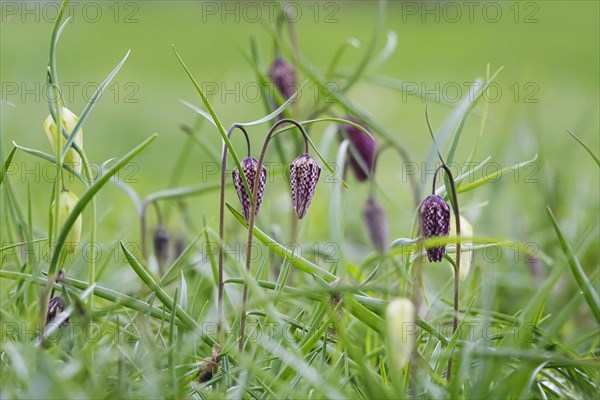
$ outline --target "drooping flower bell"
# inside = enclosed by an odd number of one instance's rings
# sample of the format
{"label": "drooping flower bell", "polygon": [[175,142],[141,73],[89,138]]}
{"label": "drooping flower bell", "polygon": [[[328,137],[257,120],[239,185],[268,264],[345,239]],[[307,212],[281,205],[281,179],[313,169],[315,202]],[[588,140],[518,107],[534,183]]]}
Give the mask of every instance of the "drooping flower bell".
{"label": "drooping flower bell", "polygon": [[297,80],[296,71],[292,64],[291,64],[280,56],[277,56],[271,65],[268,74],[270,80],[281,94],[284,100],[288,100],[295,93]]}
{"label": "drooping flower bell", "polygon": [[412,302],[406,298],[396,298],[389,302],[386,311],[386,321],[388,341],[388,352],[393,358],[396,368],[402,368],[409,362],[414,346],[415,339],[417,332],[415,321],[415,308]]}
{"label": "drooping flower bell", "polygon": [[167,230],[164,225],[159,223],[153,233],[153,243],[156,257],[160,265],[164,265],[168,261],[169,251],[169,235]]}
{"label": "drooping flower bell", "polygon": [[[44,120],[43,128],[47,136],[54,151],[56,152],[56,137],[58,133],[61,148],[65,145],[66,139],[59,130],[51,114]],[[69,134],[72,133],[79,119],[78,117],[67,108],[63,107],[61,111],[61,115],[62,125]],[[80,174],[82,165],[81,158],[74,148],[72,147],[68,149],[63,162],[68,165]],[[80,128],[74,140],[78,147],[83,147],[83,130]]]}
{"label": "drooping flower bell", "polygon": [[369,236],[376,250],[381,253],[385,253],[386,249],[390,242],[390,234],[388,222],[384,207],[372,193],[367,200],[363,213]]}
{"label": "drooping flower bell", "polygon": [[[352,169],[357,180],[360,182],[366,181],[373,172],[375,168],[376,142],[362,131],[354,126],[346,124],[341,124],[342,139],[347,138],[350,140],[352,148],[349,152],[349,164]],[[374,138],[373,132],[363,123],[352,117],[347,116],[342,118],[364,127]]]}
{"label": "drooping flower bell", "polygon": [[[242,178],[238,169],[236,167],[232,173],[234,186],[239,198],[242,208],[243,215],[247,223],[249,223],[251,210],[251,204],[250,197],[246,191]],[[242,171],[246,178],[250,190],[252,191],[258,167],[258,161],[250,156],[241,161]],[[256,204],[255,217],[257,217],[263,197],[266,181],[266,169],[263,164],[259,177]]]}
{"label": "drooping flower bell", "polygon": [[293,207],[298,219],[302,219],[307,212],[312,200],[318,180],[320,176],[321,168],[310,154],[304,152],[294,160],[290,167],[290,180],[291,194]]}
{"label": "drooping flower bell", "polygon": [[[461,250],[459,270],[459,277],[461,281],[464,281],[468,275],[470,268],[473,256],[472,252],[468,249],[472,246],[472,242],[462,242],[461,246]],[[471,224],[461,214],[460,219],[460,224],[461,232],[460,236],[466,238],[473,238],[473,229]],[[450,236],[457,236],[456,231],[454,216],[451,214],[450,223]]]}
{"label": "drooping flower bell", "polygon": [[[65,189],[60,192],[60,197],[58,215],[58,222],[60,227],[62,227],[78,202],[79,202],[79,198],[72,192],[67,189]],[[64,250],[68,253],[73,253],[80,241],[82,226],[82,215],[80,214],[71,228],[65,240]],[[51,212],[52,218],[54,218],[55,202],[53,202],[51,206]]]}
{"label": "drooping flower bell", "polygon": [[[424,239],[435,237],[448,236],[450,229],[450,209],[447,203],[439,196],[434,194],[427,197],[421,204],[419,211],[421,229]],[[446,245],[431,247],[427,249],[427,254],[429,261],[436,262],[441,261],[445,253]]]}
{"label": "drooping flower bell", "polygon": [[[55,319],[57,315],[64,311],[66,307],[64,298],[60,296],[56,296],[51,298],[49,302],[46,317],[46,326],[50,323]],[[58,327],[62,327],[68,323],[69,323],[69,318],[66,318]]]}

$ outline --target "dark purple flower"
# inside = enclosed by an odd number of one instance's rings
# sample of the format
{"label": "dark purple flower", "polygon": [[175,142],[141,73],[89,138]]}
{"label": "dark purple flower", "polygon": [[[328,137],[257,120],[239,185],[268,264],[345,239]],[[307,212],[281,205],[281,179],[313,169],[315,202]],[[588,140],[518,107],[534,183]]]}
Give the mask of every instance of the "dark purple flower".
{"label": "dark purple flower", "polygon": [[295,67],[281,57],[277,57],[271,64],[268,74],[271,81],[279,91],[285,100],[287,100],[296,92],[296,82],[297,80]]}
{"label": "dark purple flower", "polygon": [[[347,138],[350,140],[352,149],[349,152],[349,163],[357,180],[362,182],[368,179],[375,169],[376,142],[359,129],[351,125],[345,124],[341,124],[342,138]],[[342,118],[363,126],[374,138],[373,132],[363,123],[352,117],[347,116]]]}
{"label": "dark purple flower", "polygon": [[[57,296],[50,299],[46,316],[46,326],[55,319],[58,314],[65,310],[65,302],[62,296]],[[60,324],[60,328],[69,322],[69,318],[68,318]]]}
{"label": "dark purple flower", "polygon": [[[236,167],[232,174],[234,186],[238,195],[241,204],[244,217],[248,224],[251,210],[251,204],[250,197],[246,191],[244,184],[239,171]],[[250,156],[241,161],[242,171],[245,176],[251,191],[253,190],[254,182],[258,166],[258,161]],[[263,197],[266,180],[266,169],[263,164],[261,171],[258,184],[257,199],[255,214],[255,218],[257,217]]]}
{"label": "dark purple flower", "polygon": [[153,243],[156,257],[160,265],[162,265],[168,261],[169,236],[167,230],[165,226],[159,223],[156,228],[153,234]]}
{"label": "dark purple flower", "polygon": [[297,157],[290,166],[290,180],[292,201],[293,207],[298,218],[302,219],[308,210],[312,200],[316,186],[320,176],[321,168],[310,154],[304,153]]}
{"label": "dark purple flower", "polygon": [[390,235],[387,217],[383,206],[374,195],[370,195],[366,203],[364,210],[364,217],[369,236],[375,248],[381,253],[385,252],[390,242]]}
{"label": "dark purple flower", "polygon": [[[427,197],[421,204],[419,211],[421,230],[424,238],[438,237],[443,236],[448,236],[450,229],[450,209],[447,203],[439,196],[434,194]],[[445,245],[427,248],[427,254],[429,261],[437,262],[441,261],[445,253]]]}

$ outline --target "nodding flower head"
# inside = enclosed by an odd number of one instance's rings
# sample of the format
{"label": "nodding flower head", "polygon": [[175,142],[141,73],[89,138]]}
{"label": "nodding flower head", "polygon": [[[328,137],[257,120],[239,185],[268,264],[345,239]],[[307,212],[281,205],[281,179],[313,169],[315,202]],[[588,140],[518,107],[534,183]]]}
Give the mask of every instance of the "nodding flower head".
{"label": "nodding flower head", "polygon": [[[65,310],[65,302],[64,298],[60,296],[57,296],[50,299],[46,316],[46,326],[55,319],[58,314]],[[61,327],[69,322],[69,317],[59,325]]]}
{"label": "nodding flower head", "polygon": [[281,94],[286,101],[291,97],[292,97],[296,90],[296,82],[297,80],[295,67],[281,57],[277,57],[272,63],[268,72],[269,78]]}
{"label": "nodding flower head", "polygon": [[[421,230],[425,239],[433,237],[448,236],[450,229],[450,209],[447,203],[439,196],[434,194],[427,197],[421,204],[419,211]],[[427,254],[429,261],[437,262],[441,261],[445,253],[446,245],[427,248]]]}
{"label": "nodding flower head", "polygon": [[[59,195],[60,197],[58,213],[58,223],[61,228],[65,223],[78,202],[79,202],[79,198],[74,193],[67,189],[63,189]],[[66,238],[64,248],[67,253],[73,253],[79,243],[81,238],[82,222],[82,215],[80,214],[75,221],[75,222],[68,233]],[[53,202],[51,206],[51,212],[52,218],[54,218],[55,206],[55,202]]]}
{"label": "nodding flower head", "polygon": [[158,261],[161,265],[167,262],[168,258],[169,239],[169,235],[167,230],[165,226],[159,223],[156,228],[153,234],[153,243],[156,257]]}
{"label": "nodding flower head", "polygon": [[[58,129],[57,125],[52,116],[53,115],[48,115],[43,124],[43,128],[47,136],[54,151],[56,151],[57,134],[59,138],[61,148],[65,145],[66,140],[62,133]],[[61,110],[61,114],[62,126],[69,134],[72,133],[79,119],[78,117],[67,108],[63,107]],[[80,174],[82,165],[81,158],[72,146],[68,150],[64,158],[64,163],[68,165]],[[74,143],[81,148],[83,147],[83,130],[80,128],[74,140]]]}
{"label": "nodding flower head", "polygon": [[390,234],[387,217],[383,206],[375,196],[371,194],[366,203],[364,210],[364,217],[370,239],[378,252],[384,253],[390,242]]}
{"label": "nodding flower head", "polygon": [[321,168],[310,154],[304,153],[297,157],[290,166],[290,183],[293,208],[298,218],[302,219],[305,215],[310,205],[315,191],[316,185],[320,176]]}
{"label": "nodding flower head", "polygon": [[[251,210],[251,204],[250,197],[246,191],[242,178],[238,169],[236,167],[232,174],[234,186],[238,195],[242,208],[242,212],[247,223],[249,223]],[[258,161],[250,156],[241,161],[242,171],[248,183],[249,189],[253,190],[254,183],[258,167]],[[266,169],[263,164],[261,169],[258,183],[258,187],[256,203],[255,218],[257,217],[263,197],[266,181]]]}
{"label": "nodding flower head", "polygon": [[[341,124],[342,138],[349,138],[352,148],[349,152],[349,163],[357,180],[360,182],[367,180],[373,172],[375,168],[376,142],[362,131],[354,126],[346,124]],[[374,137],[372,131],[363,123],[352,117],[347,116],[342,118],[362,126]]]}

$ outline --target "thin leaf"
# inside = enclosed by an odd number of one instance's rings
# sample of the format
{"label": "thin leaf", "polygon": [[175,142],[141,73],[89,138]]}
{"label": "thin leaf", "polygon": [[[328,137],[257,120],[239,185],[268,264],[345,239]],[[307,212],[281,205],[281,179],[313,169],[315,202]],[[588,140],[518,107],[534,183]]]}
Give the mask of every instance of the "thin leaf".
{"label": "thin leaf", "polygon": [[585,298],[597,322],[600,323],[600,299],[596,291],[586,275],[578,259],[570,245],[566,240],[549,206],[547,206],[547,211],[554,228],[562,249],[567,259],[569,265],[577,283]]}

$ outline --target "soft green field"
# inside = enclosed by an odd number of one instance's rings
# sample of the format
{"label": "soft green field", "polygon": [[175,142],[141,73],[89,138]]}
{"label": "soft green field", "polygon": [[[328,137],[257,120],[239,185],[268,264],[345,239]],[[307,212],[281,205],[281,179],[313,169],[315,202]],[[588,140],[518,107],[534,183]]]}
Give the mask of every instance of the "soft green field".
{"label": "soft green field", "polygon": [[[219,223],[219,190],[157,202],[172,245],[178,240],[190,248],[175,264],[172,255],[160,271],[153,253],[152,234],[158,221],[154,206],[148,207],[148,257],[141,253],[139,201],[161,190],[200,185],[217,188],[221,140],[218,130],[179,100],[207,109],[174,53],[172,43],[206,94],[224,126],[255,120],[267,114],[251,61],[253,39],[260,54],[258,72],[265,74],[274,56],[272,2],[104,1],[71,3],[65,14],[73,17],[62,32],[56,53],[58,79],[68,108],[80,116],[95,89],[130,49],[130,55],[83,124],[85,154],[97,169],[108,160],[121,157],[156,132],[158,137],[97,192],[95,223],[88,204],[83,214],[82,246],[63,264],[67,277],[83,281],[81,288],[67,285],[70,324],[57,332],[70,332],[39,346],[36,342],[48,268],[49,207],[53,197],[54,164],[17,149],[0,184],[0,347],[1,398],[159,397],[230,398],[414,397],[423,398],[590,398],[597,394],[599,380],[598,347],[599,343],[600,187],[598,164],[566,130],[577,136],[597,156],[600,152],[600,4],[594,1],[500,2],[388,2],[382,23],[376,1],[291,2],[300,13],[295,26],[301,62],[296,62],[300,82],[308,79],[290,113],[298,121],[314,118],[311,113],[331,100],[308,75],[323,74],[341,45],[351,38],[361,46],[346,48],[330,81],[338,98],[323,117],[343,117],[355,106],[373,122],[380,145],[387,136],[407,150],[412,164],[404,163],[395,151],[385,150],[376,167],[377,194],[386,210],[392,240],[417,237],[413,226],[415,208],[406,170],[415,166],[422,200],[430,192],[436,158],[425,116],[425,93],[429,99],[429,117],[443,155],[447,156],[459,124],[453,116],[477,79],[485,80],[501,68],[481,101],[465,117],[451,170],[464,169],[477,142],[474,165],[488,162],[460,183],[463,187],[505,167],[533,160],[458,195],[461,213],[472,224],[475,237],[495,242],[490,248],[475,250],[469,276],[461,283],[460,318],[467,326],[450,346],[454,279],[450,263],[408,262],[398,248],[383,255],[374,251],[361,214],[371,186],[346,175],[347,189],[324,166],[311,208],[294,233],[287,176],[273,145],[265,160],[274,163],[256,227],[284,245],[295,240],[302,249],[302,259],[283,260],[257,245],[251,271],[262,286],[250,279],[248,328],[263,340],[249,340],[243,353],[237,350],[247,229],[225,208],[225,243],[233,249],[225,267],[226,276],[239,280],[225,285],[227,335],[215,335],[217,293],[215,276]],[[0,21],[0,157],[5,161],[15,144],[54,154],[41,126],[49,111],[46,78],[51,38],[59,3],[2,1]],[[394,366],[385,310],[388,299],[407,296],[416,304],[419,323],[416,347],[407,366]],[[337,165],[339,147],[333,122],[308,125],[308,133],[327,161]],[[201,330],[221,343],[220,365],[210,382],[199,383],[197,362],[211,354],[210,338],[204,342]],[[89,259],[82,251],[95,224],[98,256],[92,278]],[[248,128],[255,158],[272,121]],[[330,305],[332,274],[340,279],[341,302],[337,311]],[[394,32],[398,39],[393,52],[381,65],[375,61]],[[366,58],[366,68],[347,93],[339,90]],[[91,280],[97,284],[94,300],[75,301]],[[12,245],[28,241],[36,257],[23,258]],[[137,261],[160,285],[153,288],[132,265]],[[241,159],[245,156],[245,141],[236,133],[231,141]],[[286,58],[292,59],[286,25],[280,38]],[[298,155],[287,138],[283,150],[287,164]],[[228,185],[225,201],[240,210],[236,192]],[[65,185],[81,198],[86,186],[76,180]],[[183,307],[172,317],[173,299],[186,292]],[[447,359],[453,353],[455,373],[447,380]],[[100,333],[93,338],[81,328],[92,322]],[[106,287],[132,298],[106,298]],[[118,241],[126,242],[134,258],[127,259]],[[227,179],[235,165],[229,156]],[[287,269],[294,271],[283,289]],[[558,225],[553,224],[546,207],[551,209]],[[357,287],[374,271],[365,287]],[[306,273],[307,264],[320,269]],[[193,128],[187,135],[181,125]]]}

